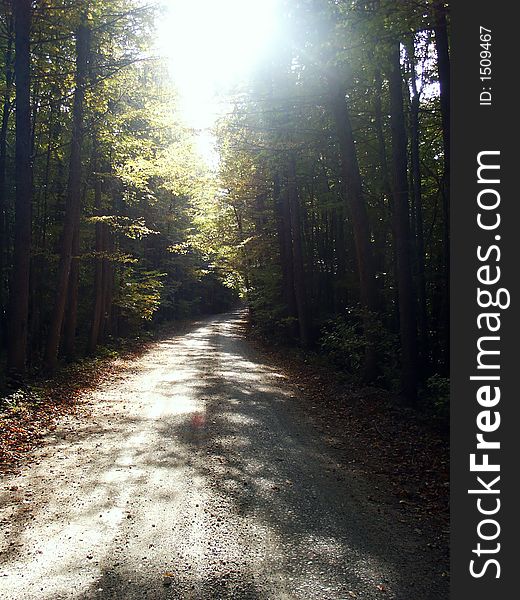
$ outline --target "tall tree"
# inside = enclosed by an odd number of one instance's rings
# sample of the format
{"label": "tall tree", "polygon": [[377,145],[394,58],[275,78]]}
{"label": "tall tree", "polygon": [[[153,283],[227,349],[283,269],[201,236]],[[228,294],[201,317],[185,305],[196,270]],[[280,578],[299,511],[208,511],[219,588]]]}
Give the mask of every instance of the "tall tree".
{"label": "tall tree", "polygon": [[10,286],[8,348],[8,368],[13,371],[25,371],[27,352],[30,267],[31,229],[32,176],[31,155],[30,54],[30,36],[32,12],[32,0],[17,0],[14,4],[15,49],[16,121],[15,180],[16,187],[15,210],[14,247],[13,267]]}
{"label": "tall tree", "polygon": [[396,41],[391,44],[389,55],[390,62],[389,75],[389,86],[392,142],[394,231],[397,263],[397,271],[399,299],[399,315],[401,344],[402,392],[410,403],[416,403],[418,382],[416,306],[411,266],[411,248],[407,154],[406,130],[403,103],[403,81],[400,60],[400,43]]}
{"label": "tall tree", "polygon": [[302,245],[301,232],[302,225],[301,220],[300,200],[298,192],[298,186],[296,176],[296,161],[293,153],[290,154],[288,164],[287,187],[287,193],[290,217],[292,244],[293,270],[293,277],[294,291],[298,320],[299,333],[300,343],[305,347],[310,346],[310,329],[304,267],[303,249]]}
{"label": "tall tree", "polygon": [[440,103],[442,123],[443,140],[444,168],[441,187],[443,212],[443,257],[442,264],[444,268],[442,287],[441,314],[440,325],[443,330],[443,337],[445,341],[445,351],[444,366],[446,372],[449,368],[449,345],[448,341],[449,319],[449,306],[450,294],[449,289],[450,241],[450,166],[451,162],[450,151],[451,126],[450,107],[450,100],[451,96],[449,42],[446,13],[446,3],[442,0],[434,0],[434,29],[440,92]]}
{"label": "tall tree", "polygon": [[377,311],[377,294],[375,278],[374,262],[371,244],[371,234],[366,205],[363,193],[361,177],[349,111],[346,103],[345,90],[336,82],[332,82],[331,108],[335,122],[341,156],[341,166],[348,206],[350,211],[354,235],[360,288],[360,298],[364,313],[365,330],[368,340],[365,357],[365,377],[367,381],[373,379],[377,371],[376,352],[371,339],[370,332],[372,328],[373,313]]}
{"label": "tall tree", "polygon": [[87,14],[83,12],[80,17],[80,22],[76,30],[76,66],[72,134],[70,148],[69,171],[66,204],[65,219],[62,235],[60,259],[54,306],[47,342],[45,360],[47,368],[52,369],[56,366],[62,327],[68,293],[71,267],[73,257],[74,235],[78,235],[81,201],[81,179],[82,173],[81,160],[84,130],[84,111],[85,89],[87,81],[90,34],[90,27]]}
{"label": "tall tree", "polygon": [[7,286],[6,276],[7,272],[7,248],[8,244],[6,171],[7,153],[7,141],[12,104],[13,62],[13,35],[14,23],[10,3],[7,3],[5,16],[7,41],[4,55],[5,71],[5,83],[0,131],[0,347],[4,344],[6,329],[6,321],[5,317]]}
{"label": "tall tree", "polygon": [[[297,314],[295,294],[292,238],[290,216],[290,211],[288,199],[288,190],[281,187],[280,176],[277,171],[274,176],[273,187],[273,193],[276,218],[282,279],[281,283],[282,289],[282,296],[285,303],[286,311],[285,311],[291,322],[290,330],[294,330],[292,323],[296,324],[297,320]],[[295,335],[294,331],[290,332]]]}
{"label": "tall tree", "polygon": [[420,347],[421,367],[422,371],[426,372],[429,355],[429,342],[426,287],[425,270],[424,239],[422,179],[420,160],[420,124],[419,120],[420,108],[420,91],[417,84],[416,71],[416,62],[414,42],[413,36],[407,45],[407,52],[410,65],[410,87],[411,91],[410,106],[410,139],[411,175],[413,202],[413,208],[412,221],[415,226],[415,241],[414,248],[415,252],[417,301],[418,310],[417,315],[418,328],[420,337]]}

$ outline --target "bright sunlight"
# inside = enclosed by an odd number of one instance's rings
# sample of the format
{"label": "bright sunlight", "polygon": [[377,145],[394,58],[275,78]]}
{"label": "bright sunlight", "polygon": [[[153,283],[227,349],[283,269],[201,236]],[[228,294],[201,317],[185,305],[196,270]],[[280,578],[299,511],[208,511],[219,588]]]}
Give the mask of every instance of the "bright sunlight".
{"label": "bright sunlight", "polygon": [[212,135],[208,130],[213,126],[217,117],[225,112],[227,104],[226,97],[253,69],[274,41],[276,30],[276,0],[202,0],[195,2],[188,0],[171,0],[165,3],[165,11],[161,16],[158,29],[158,39],[159,53],[168,59],[172,77],[179,93],[180,110],[184,119],[189,126],[199,130],[199,151],[210,163],[215,161]]}
{"label": "bright sunlight", "polygon": [[[449,597],[450,393],[450,213],[461,226],[472,213],[471,189],[465,206],[450,202],[452,51],[475,39],[475,28],[453,43],[464,13],[452,19],[448,0],[2,0],[0,8],[0,600],[77,600],[146,599],[443,600]],[[477,577],[491,566],[484,553],[496,554],[501,520],[484,519],[469,505],[464,507],[477,527],[468,543],[484,547],[473,560]],[[511,32],[480,30],[480,65]],[[490,248],[511,251],[517,223],[511,218],[499,227],[505,241]],[[499,312],[478,341],[493,339]],[[459,287],[466,305],[474,304],[473,289]],[[471,86],[455,117],[476,98]],[[506,362],[488,358],[486,369],[506,367]],[[487,249],[478,272],[495,262]],[[471,253],[467,252],[467,271],[475,273]],[[512,100],[504,118],[517,117]],[[513,295],[505,284],[495,296]],[[468,159],[467,176],[474,178],[475,168]],[[497,158],[484,166],[498,169]]]}

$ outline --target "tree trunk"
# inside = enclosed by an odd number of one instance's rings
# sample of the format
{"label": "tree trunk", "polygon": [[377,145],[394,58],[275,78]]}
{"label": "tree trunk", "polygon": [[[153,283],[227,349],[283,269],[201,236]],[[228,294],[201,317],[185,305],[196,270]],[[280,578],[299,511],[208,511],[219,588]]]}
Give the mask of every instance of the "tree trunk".
{"label": "tree trunk", "polygon": [[297,316],[296,303],[294,293],[294,282],[292,240],[290,222],[290,213],[287,195],[287,190],[282,188],[279,175],[276,175],[273,183],[273,193],[277,219],[277,227],[280,257],[282,276],[282,298],[285,303],[287,316],[292,320],[291,326],[289,328],[291,334],[294,338],[296,334],[295,326],[297,321]]}
{"label": "tree trunk", "polygon": [[[108,257],[112,255],[116,252],[116,245],[117,241],[114,233],[107,225],[103,225],[103,241],[104,255],[102,263],[103,273],[102,272],[103,290],[103,309],[102,322],[100,330],[100,340],[105,340],[108,335],[117,335],[118,327],[118,320],[119,316],[117,307],[113,306],[114,294],[114,289],[116,286],[116,269],[113,262]],[[112,181],[111,190],[111,210],[114,215],[121,214],[121,209],[118,194],[117,186]]]}
{"label": "tree trunk", "polygon": [[346,190],[346,195],[353,228],[360,288],[360,299],[364,314],[364,330],[367,337],[367,344],[365,356],[364,380],[369,381],[375,377],[377,370],[376,353],[371,334],[372,318],[371,313],[376,312],[378,307],[374,263],[371,245],[371,236],[367,211],[362,189],[362,183],[350,118],[345,96],[345,91],[334,82],[331,103],[331,108],[336,126],[339,143],[341,159],[341,170]]}
{"label": "tree trunk", "polygon": [[[383,198],[382,202],[385,206],[385,198],[387,203],[385,207],[385,215],[389,216],[383,219],[384,232],[380,236],[380,240],[375,242],[383,249],[387,249],[386,253],[381,258],[385,267],[383,270],[387,270],[393,274],[395,281],[397,281],[397,263],[395,255],[395,246],[393,242],[387,246],[386,241],[388,234],[388,223],[392,229],[391,238],[395,240],[395,234],[393,231],[393,224],[391,216],[393,213],[393,197],[385,137],[383,122],[382,97],[383,93],[382,78],[380,70],[376,69],[375,73],[374,114],[374,126],[377,139],[378,157],[381,170],[381,181]],[[391,317],[391,325],[394,330],[397,330],[399,321],[398,312],[399,301],[396,286],[394,286],[394,302]]]}
{"label": "tree trunk", "polygon": [[0,130],[0,349],[4,344],[4,340],[6,340],[6,323],[7,285],[6,277],[7,265],[7,241],[8,237],[6,207],[7,209],[6,194],[6,172],[7,138],[9,119],[12,105],[11,99],[13,76],[12,52],[13,36],[13,29],[14,25],[12,15],[8,20],[7,45],[4,57],[5,65],[5,87],[3,103],[2,118]]}
{"label": "tree trunk", "polygon": [[[104,307],[103,264],[104,240],[105,236],[103,230],[104,224],[100,222],[96,222],[95,227],[95,250],[96,254],[95,261],[94,288],[94,306],[88,346],[89,353],[93,353],[98,345],[101,329]],[[93,153],[94,200],[96,215],[100,217],[102,210],[102,189],[100,176],[98,169],[97,143],[95,141]]]}
{"label": "tree trunk", "polygon": [[415,243],[416,263],[417,297],[418,305],[418,326],[420,341],[421,370],[424,375],[427,369],[429,354],[429,344],[427,310],[426,291],[423,219],[422,202],[422,188],[420,162],[420,128],[419,117],[420,99],[415,76],[415,61],[413,39],[407,48],[411,67],[411,81],[412,95],[410,103],[410,121],[411,169],[412,187],[414,202]]}
{"label": "tree trunk", "polygon": [[76,341],[77,319],[80,264],[79,262],[80,244],[80,239],[79,222],[74,230],[72,249],[72,257],[68,288],[68,295],[63,333],[63,347],[65,355],[69,358],[73,358],[76,350]]}
{"label": "tree trunk", "polygon": [[62,236],[61,249],[55,300],[46,349],[45,361],[47,368],[51,370],[55,368],[57,360],[62,326],[67,298],[72,259],[73,243],[75,227],[79,219],[81,200],[81,156],[83,137],[83,125],[84,99],[88,62],[90,30],[87,24],[86,16],[82,15],[82,21],[76,32],[76,86],[73,105],[73,121],[68,184],[64,225]]}
{"label": "tree trunk", "polygon": [[292,236],[293,263],[294,275],[294,290],[298,319],[299,334],[300,342],[303,347],[308,347],[310,344],[310,330],[304,268],[303,252],[301,236],[301,209],[296,177],[295,157],[292,154],[289,159],[288,172],[288,200],[290,212],[290,220]]}
{"label": "tree trunk", "polygon": [[8,345],[8,370],[23,372],[26,366],[30,269],[32,184],[30,102],[30,36],[32,4],[30,0],[17,0],[14,4],[16,111],[16,122],[15,179],[16,185],[13,271],[11,275]]}
{"label": "tree trunk", "polygon": [[345,210],[343,206],[339,206],[333,213],[334,243],[334,250],[336,261],[336,268],[334,286],[334,312],[339,314],[345,310],[348,302],[348,287],[346,282],[347,274],[347,251],[345,215]]}
{"label": "tree trunk", "polygon": [[[117,316],[113,314],[113,302],[114,280],[115,275],[113,263],[108,258],[104,257],[102,263],[103,272],[102,276],[103,286],[103,301],[102,322],[99,339],[102,340],[106,339],[107,335],[112,334],[117,330],[117,323],[113,324]],[[113,234],[105,224],[103,228],[104,233],[103,238],[103,242],[104,252],[111,255],[115,249],[114,239]]]}
{"label": "tree trunk", "polygon": [[402,394],[412,404],[416,403],[417,393],[417,339],[416,310],[411,269],[410,250],[409,197],[407,168],[407,145],[403,104],[403,84],[400,65],[400,43],[395,41],[390,48],[390,61],[389,82],[392,146],[393,180],[393,204],[394,228],[397,263],[401,348],[402,378]]}
{"label": "tree trunk", "polygon": [[441,336],[443,337],[446,348],[444,369],[447,373],[449,369],[449,328],[450,276],[449,272],[450,258],[450,145],[451,134],[450,113],[450,67],[449,46],[445,6],[443,0],[436,0],[434,7],[434,29],[440,89],[440,103],[443,135],[444,167],[442,191],[443,207],[443,274],[441,308]]}

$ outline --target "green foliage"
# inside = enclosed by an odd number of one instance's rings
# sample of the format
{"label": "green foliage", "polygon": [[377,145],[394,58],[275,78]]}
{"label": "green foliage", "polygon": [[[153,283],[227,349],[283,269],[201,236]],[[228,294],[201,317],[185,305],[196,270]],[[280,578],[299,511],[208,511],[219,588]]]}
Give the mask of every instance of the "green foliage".
{"label": "green foliage", "polygon": [[[32,264],[28,361],[37,366],[45,350],[52,316],[67,207],[73,107],[75,92],[76,30],[85,17],[90,31],[87,82],[85,93],[81,166],[82,210],[73,262],[80,272],[70,277],[69,285],[77,290],[77,309],[67,310],[64,319],[74,330],[73,343],[61,344],[63,358],[77,357],[89,347],[89,353],[120,336],[138,337],[143,329],[162,319],[184,318],[228,307],[235,301],[238,277],[225,268],[227,249],[217,238],[212,223],[219,218],[214,200],[219,185],[214,176],[202,162],[196,151],[195,133],[181,122],[174,88],[165,61],[154,56],[153,28],[157,5],[136,0],[93,0],[86,4],[51,0],[32,8],[32,30],[31,82],[34,170]],[[11,3],[6,3],[0,14],[0,108],[7,117],[5,175],[6,187],[0,191],[0,335],[6,330],[5,319],[14,241],[14,159],[15,135]],[[5,348],[4,339],[0,340],[0,361]],[[99,329],[94,336],[92,326],[99,321]]]}
{"label": "green foliage", "polygon": [[[196,134],[181,122],[167,64],[153,56],[154,5],[137,0],[89,1],[87,19],[91,32],[84,110],[81,183],[82,211],[73,264],[79,265],[77,314],[65,317],[76,326],[77,350],[84,352],[98,313],[99,337],[94,346],[132,330],[132,336],[156,321],[182,318],[231,307],[239,297],[248,301],[255,330],[274,341],[297,343],[300,324],[308,317],[309,345],[319,346],[333,361],[354,375],[359,375],[368,343],[374,345],[379,357],[380,377],[391,385],[395,378],[399,353],[394,234],[392,229],[390,156],[392,148],[388,75],[388,48],[397,38],[401,43],[404,107],[409,117],[412,100],[419,100],[420,209],[410,196],[409,216],[415,238],[410,241],[414,273],[418,273],[418,215],[422,219],[426,322],[428,335],[442,321],[440,296],[445,283],[443,233],[446,224],[442,208],[443,142],[431,1],[421,4],[384,1],[373,3],[280,0],[279,17],[283,36],[235,97],[235,106],[215,127],[220,157],[218,173],[205,166],[196,152]],[[75,88],[76,28],[85,15],[85,3],[51,0],[33,7],[31,65],[34,174],[29,333],[30,360],[37,365],[49,333],[66,211]],[[380,309],[367,327],[358,309],[344,309],[361,301],[358,246],[340,154],[338,124],[330,105],[338,85],[350,115],[370,234],[368,244],[374,256]],[[0,333],[4,333],[14,245],[15,139],[13,60],[7,60],[12,39],[10,2],[0,13],[0,90],[7,127],[5,131],[5,190],[1,190]],[[423,360],[435,370],[442,362],[446,338],[434,331]]]}
{"label": "green foliage", "polygon": [[90,223],[102,223],[107,225],[113,230],[121,233],[125,236],[131,239],[141,239],[146,236],[153,234],[157,234],[158,232],[151,229],[146,226],[144,217],[140,217],[134,220],[126,216],[108,215],[101,216],[93,216],[88,219]]}
{"label": "green foliage", "polygon": [[381,368],[379,381],[389,386],[393,386],[397,365],[395,351],[398,341],[395,335],[386,330],[377,314],[369,314],[369,326],[365,327],[365,315],[363,310],[359,308],[347,309],[341,316],[327,321],[321,330],[320,347],[330,358],[334,363],[347,371],[359,380],[362,376],[366,351],[368,347],[374,348]]}
{"label": "green foliage", "polygon": [[121,309],[121,314],[133,322],[143,320],[147,321],[151,320],[155,312],[159,309],[161,302],[161,291],[164,286],[162,279],[167,274],[156,271],[145,271],[128,268],[121,273],[120,291],[115,304]]}
{"label": "green foliage", "polygon": [[[298,1],[282,0],[279,5],[280,26],[284,33],[272,55],[254,72],[235,99],[234,110],[219,121],[216,131],[220,155],[219,180],[209,214],[205,212],[200,218],[199,240],[205,248],[215,248],[211,258],[235,273],[242,286],[255,331],[272,340],[316,345],[342,368],[357,376],[362,373],[367,348],[373,345],[378,357],[379,381],[397,391],[400,387],[401,353],[399,303],[407,294],[397,292],[404,279],[418,297],[420,375],[436,371],[445,374],[447,337],[441,300],[446,284],[446,215],[443,211],[443,122],[441,116],[439,75],[435,45],[433,3],[415,4],[384,1],[375,3]],[[389,58],[398,43],[400,48],[403,101],[408,141],[407,163],[409,187],[407,194],[410,235],[397,233],[393,224],[392,135]],[[345,307],[367,301],[367,279],[375,279],[372,305],[379,308],[367,323],[357,309],[345,312]],[[361,204],[368,217],[368,228],[359,227],[358,211],[352,208],[352,173],[359,171]],[[409,247],[413,277],[398,277],[397,248]],[[418,139],[417,172],[412,165],[412,139]],[[354,149],[346,153],[344,140],[351,128]],[[348,176],[344,168],[347,153],[354,164]],[[418,113],[418,124],[412,118],[412,101]],[[349,126],[340,117],[348,114]]]}

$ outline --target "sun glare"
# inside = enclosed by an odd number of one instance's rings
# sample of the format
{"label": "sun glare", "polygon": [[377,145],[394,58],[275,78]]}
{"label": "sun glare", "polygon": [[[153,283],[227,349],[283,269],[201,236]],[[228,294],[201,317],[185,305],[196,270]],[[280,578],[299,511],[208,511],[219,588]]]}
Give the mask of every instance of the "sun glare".
{"label": "sun glare", "polygon": [[[166,57],[169,63],[171,74],[179,93],[180,110],[187,124],[196,129],[205,130],[211,127],[218,116],[224,112],[226,103],[225,94],[252,70],[272,43],[276,29],[276,0],[166,0],[158,26],[158,43],[160,54]],[[210,145],[201,130],[200,148],[203,153],[208,153]]]}

